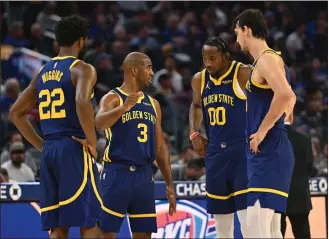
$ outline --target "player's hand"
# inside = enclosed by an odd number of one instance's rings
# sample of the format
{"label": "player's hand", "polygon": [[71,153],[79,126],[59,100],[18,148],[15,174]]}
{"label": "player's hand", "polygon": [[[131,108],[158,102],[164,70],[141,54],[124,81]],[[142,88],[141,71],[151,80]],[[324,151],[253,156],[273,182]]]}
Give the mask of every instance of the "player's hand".
{"label": "player's hand", "polygon": [[256,133],[251,135],[250,137],[251,141],[250,142],[250,150],[255,154],[260,152],[258,148],[260,144],[264,139],[266,135],[266,133],[264,132],[257,131]]}
{"label": "player's hand", "polygon": [[176,214],[176,199],[174,191],[174,187],[172,186],[168,187],[167,186],[167,190],[166,193],[169,204],[169,215],[172,216],[175,212]]}
{"label": "player's hand", "polygon": [[192,143],[193,147],[199,156],[204,157],[205,157],[206,153],[206,146],[208,143],[207,139],[206,139],[200,135],[198,135],[192,139]]}
{"label": "player's hand", "polygon": [[87,147],[94,158],[95,159],[97,159],[98,155],[97,151],[95,146],[91,145],[87,140],[88,139],[83,139],[77,138],[73,136],[71,137],[85,147]]}
{"label": "player's hand", "polygon": [[139,93],[129,94],[127,97],[124,103],[124,105],[123,105],[126,110],[127,111],[128,111],[134,106],[135,106],[139,98],[140,97],[142,96],[142,92],[137,92]]}

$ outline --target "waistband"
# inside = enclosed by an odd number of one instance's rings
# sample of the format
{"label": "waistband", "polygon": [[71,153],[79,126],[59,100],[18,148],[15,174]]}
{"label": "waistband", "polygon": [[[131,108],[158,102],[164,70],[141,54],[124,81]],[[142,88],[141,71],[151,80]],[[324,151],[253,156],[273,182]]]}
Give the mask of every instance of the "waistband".
{"label": "waistband", "polygon": [[113,162],[103,162],[104,168],[107,169],[117,169],[121,171],[128,171],[132,172],[137,171],[144,171],[148,169],[151,169],[151,164],[140,165],[128,164],[119,163]]}

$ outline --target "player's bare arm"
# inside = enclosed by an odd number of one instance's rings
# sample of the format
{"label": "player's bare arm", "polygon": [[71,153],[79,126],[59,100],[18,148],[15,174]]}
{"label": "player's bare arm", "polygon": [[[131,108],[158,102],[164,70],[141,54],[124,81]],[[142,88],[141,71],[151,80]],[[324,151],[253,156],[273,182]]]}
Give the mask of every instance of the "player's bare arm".
{"label": "player's bare arm", "polygon": [[259,128],[257,133],[250,136],[251,139],[253,139],[250,143],[251,148],[254,153],[258,152],[258,146],[263,140],[269,130],[273,127],[275,123],[283,114],[287,109],[287,115],[291,114],[296,101],[296,97],[289,84],[286,78],[285,73],[283,62],[280,58],[272,54],[264,54],[264,56],[259,59],[257,65],[257,70],[260,77],[264,79],[271,88],[274,93],[273,99],[269,110],[267,114],[261,124]]}
{"label": "player's bare arm", "polygon": [[246,85],[249,78],[249,77],[252,67],[251,65],[242,65],[239,67],[238,76],[238,82],[240,87],[243,91],[244,93],[245,91]]}
{"label": "player's bare arm", "polygon": [[133,94],[129,94],[125,101],[121,106],[119,96],[113,92],[109,92],[103,97],[102,98],[100,102],[100,108],[96,116],[95,121],[95,126],[97,130],[103,130],[112,127],[115,123],[125,112],[130,110],[137,102],[139,98],[141,95],[141,93]]}
{"label": "player's bare arm", "polygon": [[170,204],[169,210],[169,214],[172,215],[176,212],[176,201],[173,184],[172,177],[170,158],[169,152],[164,138],[162,129],[161,125],[162,117],[161,109],[159,104],[158,101],[154,100],[157,114],[156,129],[156,161],[159,168],[162,174],[167,186],[167,197]]}
{"label": "player's bare arm", "polygon": [[34,107],[37,102],[37,92],[36,85],[37,75],[32,80],[29,86],[21,93],[9,112],[9,118],[15,125],[20,132],[37,150],[42,151],[43,145],[43,140],[36,132],[33,128],[28,119],[26,115],[29,110]]}
{"label": "player's bare arm", "polygon": [[76,108],[78,117],[83,130],[86,136],[86,141],[85,143],[78,141],[89,148],[94,157],[97,157],[96,144],[97,139],[96,138],[96,133],[94,125],[94,112],[93,107],[91,101],[91,97],[93,90],[94,85],[96,84],[97,78],[96,72],[94,67],[88,64],[81,61],[75,65],[71,70],[71,74],[73,75],[73,79],[76,79]]}
{"label": "player's bare arm", "polygon": [[[203,118],[202,114],[201,101],[201,72],[197,72],[193,77],[191,82],[191,86],[193,91],[193,100],[190,107],[189,117],[190,131],[190,136],[194,133],[199,131],[200,125]],[[200,135],[198,134],[197,135],[193,137],[192,140],[193,147],[200,156],[204,157],[205,155],[207,140]]]}

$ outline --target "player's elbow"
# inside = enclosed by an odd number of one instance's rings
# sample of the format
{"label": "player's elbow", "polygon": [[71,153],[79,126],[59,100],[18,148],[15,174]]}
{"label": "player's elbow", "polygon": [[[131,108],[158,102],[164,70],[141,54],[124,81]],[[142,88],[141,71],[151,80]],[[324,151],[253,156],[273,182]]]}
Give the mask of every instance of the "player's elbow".
{"label": "player's elbow", "polygon": [[288,91],[283,92],[278,95],[279,99],[284,103],[282,104],[287,104],[291,105],[292,104],[294,105],[296,101],[296,97],[295,93],[291,90],[286,90]]}
{"label": "player's elbow", "polygon": [[102,122],[99,118],[99,116],[96,116],[95,119],[94,123],[95,125],[96,130],[100,131],[98,130],[104,130],[105,129],[102,124],[101,122]]}
{"label": "player's elbow", "polygon": [[19,113],[14,107],[12,107],[9,112],[8,117],[9,121],[13,122],[14,124],[15,122],[19,117],[20,114]]}
{"label": "player's elbow", "polygon": [[76,102],[77,107],[82,107],[86,105],[86,104],[90,102],[90,98],[85,96],[81,94],[77,95],[75,100]]}

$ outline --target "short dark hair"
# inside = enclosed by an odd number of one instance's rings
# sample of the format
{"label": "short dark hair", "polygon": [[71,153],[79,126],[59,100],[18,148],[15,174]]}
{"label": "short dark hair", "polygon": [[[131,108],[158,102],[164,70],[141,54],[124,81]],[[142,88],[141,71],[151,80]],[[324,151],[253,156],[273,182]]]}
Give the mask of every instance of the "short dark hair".
{"label": "short dark hair", "polygon": [[204,44],[204,45],[213,46],[217,48],[220,52],[224,54],[226,53],[230,53],[228,46],[226,42],[223,38],[216,36],[211,36],[213,37],[209,37]]}
{"label": "short dark hair", "polygon": [[264,17],[261,11],[257,9],[247,9],[237,16],[233,22],[233,28],[234,30],[237,24],[243,31],[245,26],[251,29],[254,37],[260,39],[264,39],[264,41],[267,37],[267,31],[266,22]]}
{"label": "short dark hair", "polygon": [[85,18],[75,15],[72,16],[64,17],[56,24],[55,29],[55,34],[56,40],[59,46],[68,46],[68,47],[72,46],[75,42],[81,38],[86,38],[88,34],[88,22]]}

